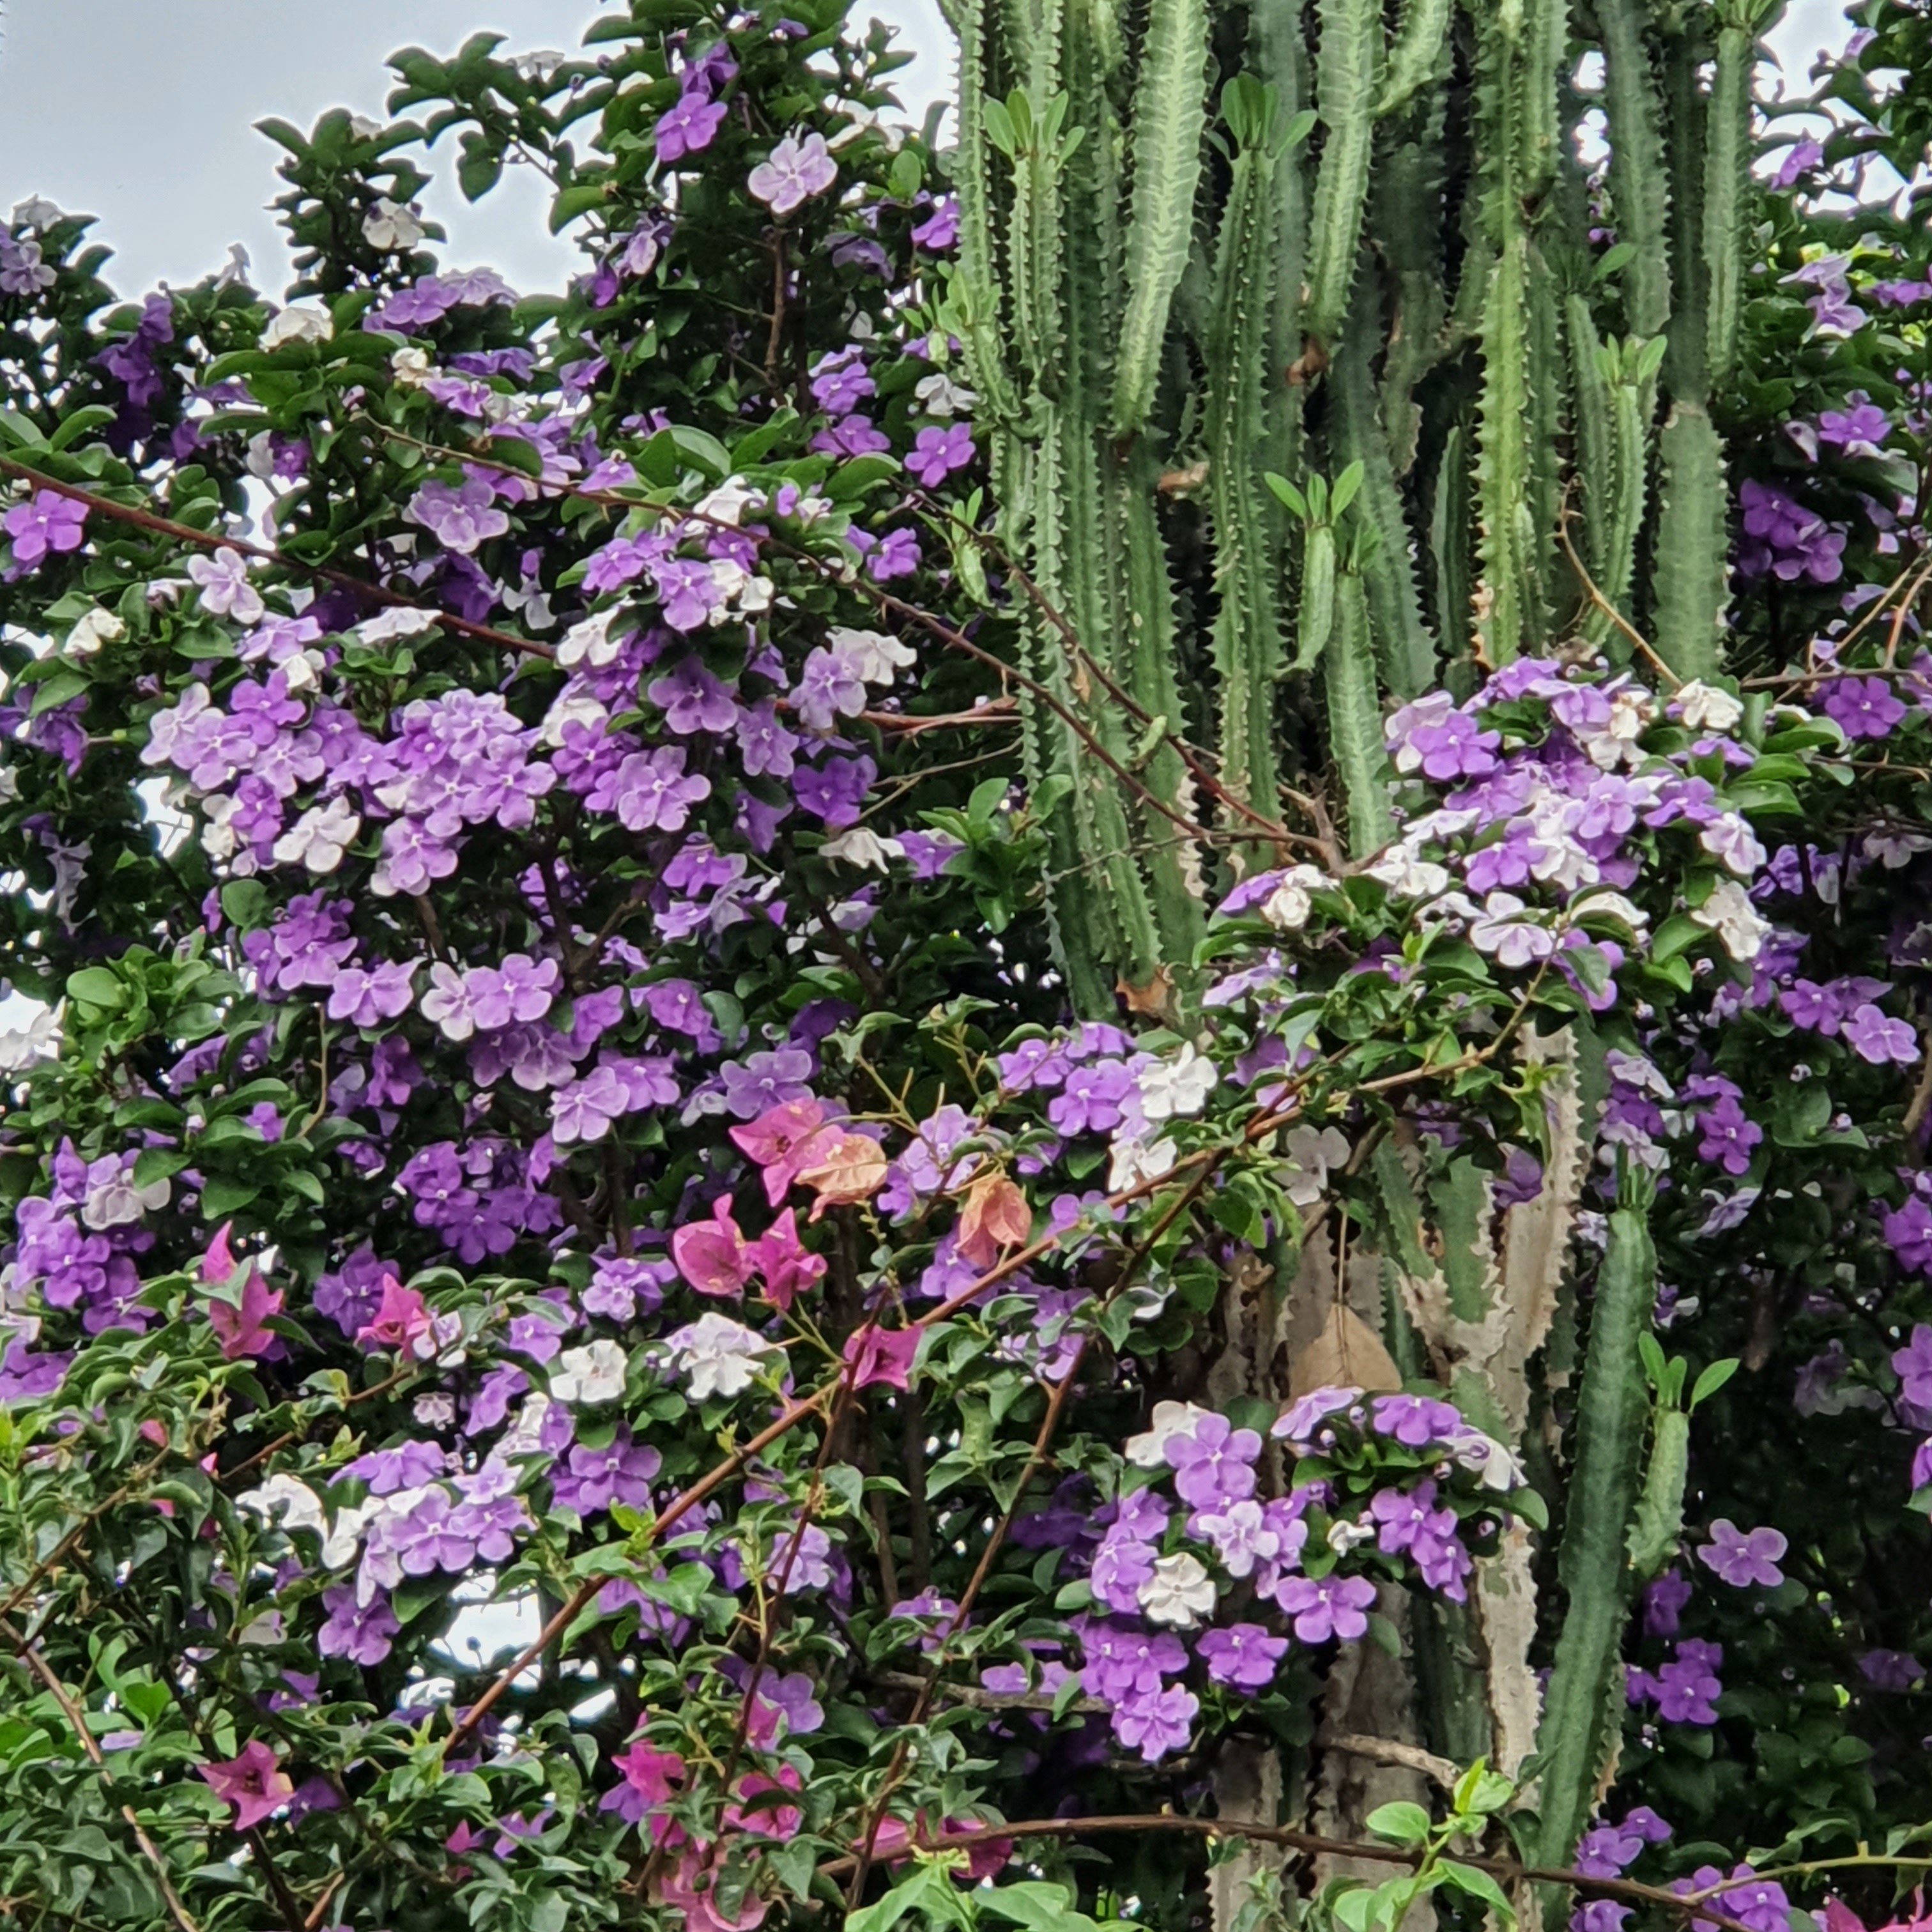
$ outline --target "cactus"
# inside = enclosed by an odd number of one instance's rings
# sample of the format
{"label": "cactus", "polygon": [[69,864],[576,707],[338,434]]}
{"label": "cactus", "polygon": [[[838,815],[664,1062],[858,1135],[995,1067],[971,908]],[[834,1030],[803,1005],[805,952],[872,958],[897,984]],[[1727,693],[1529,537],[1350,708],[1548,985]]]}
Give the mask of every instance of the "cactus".
{"label": "cactus", "polygon": [[[1626,1202],[1610,1214],[1605,1258],[1598,1275],[1577,1412],[1575,1454],[1558,1570],[1568,1601],[1537,1739],[1540,1760],[1538,1862],[1546,1866],[1567,1867],[1591,1810],[1598,1779],[1610,1755],[1612,1690],[1620,1690],[1620,1651],[1634,1585],[1628,1544],[1638,1502],[1640,1455],[1650,1406],[1640,1342],[1648,1332],[1656,1297],[1656,1259],[1642,1208]],[[1544,1923],[1557,1924],[1553,1898],[1545,1900]]]}
{"label": "cactus", "polygon": [[[1635,629],[1682,675],[1717,668],[1726,582],[1726,470],[1715,416],[1736,365],[1750,200],[1750,78],[1769,1],[1401,0],[946,0],[960,41],[959,256],[935,313],[962,341],[991,443],[998,534],[1049,607],[1011,596],[1006,632],[1024,668],[1076,722],[1034,708],[1024,737],[1032,778],[1058,780],[1051,835],[1056,927],[1078,1004],[1108,1012],[1118,982],[1184,971],[1201,930],[1208,855],[1175,826],[1218,808],[1227,878],[1266,860],[1288,778],[1328,765],[1358,850],[1388,832],[1379,723],[1384,706],[1581,634],[1621,662]],[[1586,100],[1569,83],[1580,43],[1602,52],[1611,157],[1606,208],[1592,212],[1574,153]],[[1347,516],[1298,514],[1270,477],[1312,502],[1316,477],[1358,477]],[[1174,736],[1214,748],[1222,805],[1202,800]],[[1558,538],[1572,511],[1596,599],[1566,566]],[[1210,108],[1214,64],[1229,78]]]}

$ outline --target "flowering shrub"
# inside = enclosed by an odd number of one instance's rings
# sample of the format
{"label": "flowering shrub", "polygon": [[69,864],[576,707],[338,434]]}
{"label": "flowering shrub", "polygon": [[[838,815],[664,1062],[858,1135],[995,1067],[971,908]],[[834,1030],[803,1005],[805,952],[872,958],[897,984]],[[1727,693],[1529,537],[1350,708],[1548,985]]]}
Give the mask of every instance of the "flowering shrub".
{"label": "flowering shrub", "polygon": [[[1633,1913],[1770,1932],[1824,1882],[1804,1864],[1920,1825],[1932,1414],[1932,1185],[1924,1171],[1930,664],[1918,643],[1923,250],[1909,230],[1844,248],[1803,190],[1899,134],[1870,75],[1914,64],[1904,10],[1826,78],[1848,115],[1768,187],[1736,427],[1737,640],[1721,679],[1670,676],[1637,639],[1478,665],[1386,712],[1375,795],[1390,836],[1353,858],[1312,791],[1276,838],[1182,818],[1204,940],[1106,1015],[1071,1007],[1037,735],[1086,714],[1014,666],[1016,571],[965,361],[946,159],[892,119],[889,42],[828,4],[700,17],[637,0],[571,59],[400,55],[395,123],[275,124],[301,281],[278,305],[235,274],[113,308],[82,218],[27,202],[0,232],[5,971],[28,1004],[6,1035],[0,1538],[0,1894],[76,1927],[671,1924],[729,1932],[817,1915],[1087,1928],[1098,1917],[1388,1927],[1425,1894],[1449,1916],[1574,1909],[1598,1932]],[[472,197],[517,154],[544,166],[586,260],[565,294],[530,298],[436,256],[412,152],[448,134]],[[1318,1861],[1310,1874],[1207,1856],[1238,1828]],[[1335,1844],[1405,1869],[1383,1886],[1325,1880]],[[1153,718],[1133,769],[1186,752]]]}

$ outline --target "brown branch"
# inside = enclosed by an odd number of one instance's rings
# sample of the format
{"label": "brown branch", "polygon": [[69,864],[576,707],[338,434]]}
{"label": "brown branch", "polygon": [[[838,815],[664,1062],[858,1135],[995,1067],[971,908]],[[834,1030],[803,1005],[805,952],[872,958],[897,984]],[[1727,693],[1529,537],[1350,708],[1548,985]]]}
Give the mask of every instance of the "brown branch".
{"label": "brown branch", "polygon": [[[1023,1820],[946,1832],[935,1840],[916,1833],[894,1857],[918,1852],[932,1855],[1018,1839],[1169,1832],[1221,1840],[1244,1839],[1280,1845],[1301,1852],[1414,1867],[1420,1859],[1419,1851],[1390,1844],[1340,1839],[1294,1828],[1233,1819],[1212,1819],[1161,1813]],[[1708,1907],[1708,1898],[1740,1887],[1745,1881],[1730,1878],[1708,1892],[1682,1894],[1627,1880],[1598,1877],[1570,1870],[1526,1866],[1486,1856],[1470,1856],[1456,1860],[1505,1881],[1561,1884],[1606,1896],[1663,1907],[1724,1932],[1750,1932],[1740,1920]],[[826,1877],[841,1878],[859,1862],[856,1855],[848,1855],[818,1868]]]}
{"label": "brown branch", "polygon": [[1414,1745],[1355,1733],[1343,1733],[1318,1737],[1321,1746],[1372,1762],[1412,1770],[1425,1776],[1446,1791],[1453,1790],[1462,1775],[1462,1769],[1454,1762]]}
{"label": "brown branch", "polygon": [[297,574],[352,590],[386,607],[423,611],[453,632],[507,649],[547,658],[554,658],[554,647],[464,619],[437,607],[423,604],[382,584],[325,566],[304,562],[277,548],[254,544],[234,537],[210,532],[119,503],[87,489],[52,478],[12,458],[0,455],[0,472],[29,480],[38,487],[82,504],[104,517],[208,550],[232,549],[244,556],[274,564]]}
{"label": "brown branch", "polygon": [[[773,1422],[732,1453],[669,1504],[644,1534],[652,1542],[667,1528],[699,1505],[754,1457],[811,1414],[821,1412],[830,1389],[822,1388],[808,1398],[791,1402]],[[535,1638],[497,1676],[455,1723],[442,1748],[446,1762],[452,1750],[475,1732],[484,1717],[525,1669],[560,1637],[611,1579],[606,1574],[589,1578],[573,1592]]]}
{"label": "brown branch", "polygon": [[[25,1639],[6,1618],[0,1616],[0,1630],[16,1646],[59,1707],[88,1758],[104,1779],[111,1782],[104,1756],[81,1712],[61,1680],[32,1642]],[[200,1932],[176,1889],[165,1858],[139,1820],[131,1805],[123,1803],[118,1808],[130,1828],[139,1849],[154,1872],[158,1886],[179,1932]]]}

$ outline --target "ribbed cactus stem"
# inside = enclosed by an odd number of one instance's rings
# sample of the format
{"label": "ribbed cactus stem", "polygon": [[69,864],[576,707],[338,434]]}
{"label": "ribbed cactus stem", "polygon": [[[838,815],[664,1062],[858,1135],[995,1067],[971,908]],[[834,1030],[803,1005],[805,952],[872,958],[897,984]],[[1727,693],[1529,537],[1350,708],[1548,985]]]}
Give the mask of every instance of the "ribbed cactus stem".
{"label": "ribbed cactus stem", "polygon": [[1609,544],[1608,532],[1617,484],[1613,450],[1612,374],[1587,298],[1574,292],[1568,298],[1567,316],[1572,391],[1574,398],[1577,472],[1580,480],[1586,555],[1594,577],[1601,584]]}
{"label": "ribbed cactus stem", "polygon": [[1219,599],[1211,641],[1221,701],[1221,781],[1235,796],[1272,814],[1276,803],[1276,752],[1274,721],[1275,686],[1282,666],[1278,543],[1271,542],[1265,490],[1256,455],[1263,445],[1267,419],[1263,398],[1273,289],[1267,245],[1274,217],[1273,183],[1279,128],[1276,103],[1257,83],[1244,76],[1231,83],[1223,107],[1238,143],[1218,239],[1208,342],[1208,502],[1216,546],[1215,584]]}
{"label": "ribbed cactus stem", "polygon": [[1611,158],[1610,181],[1613,218],[1618,238],[1636,251],[1622,271],[1624,315],[1629,332],[1647,338],[1662,333],[1671,311],[1671,284],[1668,236],[1669,179],[1665,165],[1657,83],[1648,40],[1645,0],[1597,0],[1596,10],[1605,64],[1604,98]]}
{"label": "ribbed cactus stem", "polygon": [[[1606,1250],[1598,1278],[1577,1407],[1575,1448],[1558,1570],[1568,1600],[1536,1742],[1542,1768],[1539,1779],[1538,1862],[1548,1867],[1570,1865],[1610,1749],[1609,1717],[1621,1707],[1622,1646],[1634,1586],[1627,1544],[1638,1500],[1640,1454],[1651,1405],[1638,1343],[1651,1325],[1657,1292],[1656,1258],[1643,1210],[1621,1205],[1610,1216]],[[1544,1924],[1563,1923],[1561,1888],[1544,1888]]]}
{"label": "ribbed cactus stem", "polygon": [[1360,564],[1377,661],[1388,689],[1405,700],[1420,695],[1434,679],[1436,646],[1423,621],[1415,580],[1412,538],[1381,418],[1371,360],[1382,340],[1379,301],[1366,274],[1359,285],[1344,340],[1338,345],[1332,367],[1334,409],[1330,443],[1337,469],[1360,462],[1363,478],[1354,514],[1374,533]]}
{"label": "ribbed cactus stem", "polygon": [[1726,0],[1719,8],[1720,20],[1708,106],[1702,214],[1703,250],[1708,288],[1706,341],[1709,378],[1714,386],[1726,380],[1734,362],[1739,334],[1750,151],[1751,79],[1756,58],[1756,20],[1762,9],[1760,0]]}
{"label": "ribbed cactus stem", "polygon": [[1674,405],[1659,440],[1662,475],[1654,575],[1655,643],[1660,654],[1678,677],[1707,680],[1717,673],[1726,600],[1728,549],[1728,483],[1721,442],[1706,408],[1682,400]]}
{"label": "ribbed cactus stem", "polygon": [[1406,0],[1397,34],[1390,48],[1382,87],[1375,102],[1376,115],[1381,118],[1403,112],[1418,94],[1441,76],[1447,64],[1448,28],[1453,10],[1452,0]]}
{"label": "ribbed cactus stem", "polygon": [[1208,20],[1206,0],[1152,0],[1135,93],[1132,134],[1132,208],[1126,243],[1126,302],[1114,360],[1111,414],[1116,435],[1132,434],[1144,425],[1154,395],[1172,300],[1187,263],[1206,114],[1208,56]]}
{"label": "ribbed cactus stem", "polygon": [[1331,756],[1340,777],[1348,814],[1348,846],[1352,856],[1364,858],[1390,842],[1395,835],[1389,800],[1389,769],[1377,696],[1374,652],[1370,638],[1367,602],[1360,575],[1345,570],[1336,579],[1334,627],[1325,656],[1324,681]]}
{"label": "ribbed cactus stem", "polygon": [[1330,344],[1346,312],[1360,242],[1384,51],[1381,0],[1321,0],[1317,106],[1324,136],[1309,235],[1304,326],[1307,335],[1322,344]]}
{"label": "ribbed cactus stem", "polygon": [[1647,1582],[1662,1571],[1676,1556],[1679,1544],[1688,1474],[1690,1418],[1684,1410],[1672,1406],[1659,1406],[1655,1416],[1651,1452],[1630,1540],[1630,1564],[1636,1582]]}

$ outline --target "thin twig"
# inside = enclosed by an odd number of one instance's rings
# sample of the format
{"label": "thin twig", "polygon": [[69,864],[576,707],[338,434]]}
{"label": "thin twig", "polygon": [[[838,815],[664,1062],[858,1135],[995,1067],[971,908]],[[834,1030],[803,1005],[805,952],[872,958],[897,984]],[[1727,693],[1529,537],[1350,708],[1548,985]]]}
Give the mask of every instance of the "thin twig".
{"label": "thin twig", "polygon": [[380,584],[324,566],[303,562],[275,548],[254,544],[231,536],[210,532],[119,503],[94,492],[55,478],[11,458],[0,455],[0,472],[22,478],[110,518],[209,550],[226,549],[358,593],[386,607],[423,611],[453,632],[524,654],[554,658],[554,647],[461,618],[438,607],[423,604]]}
{"label": "thin twig", "polygon": [[[105,1780],[109,1777],[105,1758],[85,1718],[61,1680],[32,1642],[26,1640],[6,1618],[0,1616],[0,1630],[16,1646],[58,1705],[88,1759]],[[200,1932],[175,1888],[166,1862],[130,1805],[123,1803],[118,1808],[131,1830],[138,1847],[154,1870],[158,1887],[179,1932]]]}

